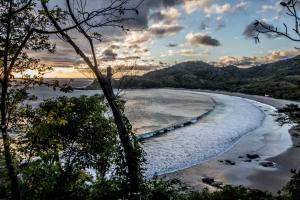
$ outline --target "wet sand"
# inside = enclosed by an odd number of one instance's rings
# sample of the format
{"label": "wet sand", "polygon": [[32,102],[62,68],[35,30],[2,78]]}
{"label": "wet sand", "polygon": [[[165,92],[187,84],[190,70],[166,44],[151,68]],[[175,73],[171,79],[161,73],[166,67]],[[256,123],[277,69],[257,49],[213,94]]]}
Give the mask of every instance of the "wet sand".
{"label": "wet sand", "polygon": [[[221,155],[209,161],[202,164],[196,165],[187,169],[182,170],[163,176],[168,179],[177,178],[196,190],[201,190],[206,187],[213,190],[217,189],[201,182],[203,177],[212,177],[217,181],[232,185],[241,185],[252,188],[270,191],[275,194],[288,182],[291,176],[290,170],[295,169],[300,170],[300,145],[300,137],[296,136],[298,132],[295,128],[290,130],[291,136],[287,133],[284,135],[276,135],[276,137],[270,133],[251,133],[240,140],[233,148]],[[213,92],[250,99],[279,108],[287,104],[296,102],[274,99],[275,98],[247,95],[238,93],[218,92]],[[277,148],[284,147],[284,145],[288,145],[288,150],[273,157],[270,157],[269,152],[275,153]],[[266,161],[275,162],[275,167],[264,167],[259,164]],[[246,154],[256,154],[260,157],[256,159],[248,159]],[[235,165],[226,164],[225,160],[233,161]],[[287,141],[291,138],[291,143],[285,143],[281,141]]]}
{"label": "wet sand", "polygon": [[[241,185],[267,190],[275,193],[279,189],[286,184],[290,177],[290,169],[294,168],[299,170],[300,156],[299,137],[292,137],[293,144],[288,150],[275,156],[266,159],[276,163],[276,168],[265,168],[259,165],[259,162],[265,159],[263,154],[269,153],[263,151],[263,147],[267,146],[271,146],[278,143],[279,139],[267,134],[257,137],[253,134],[249,134],[241,139],[232,149],[214,159],[203,164],[199,165],[167,175],[168,178],[178,178],[189,185],[196,189],[200,189],[211,186],[203,184],[201,179],[204,175],[214,177],[217,181],[221,181],[226,184]],[[133,123],[135,130],[140,133],[157,129],[185,120],[209,111],[213,106],[213,100],[204,94],[200,99],[198,94],[196,95],[184,93],[174,89],[162,89],[158,90],[140,90],[130,91],[132,96],[128,96],[128,103],[132,109],[126,112]],[[216,91],[210,91],[213,93],[219,93],[251,99],[279,108],[289,103],[296,103],[290,101],[274,99],[273,98],[241,94]],[[258,142],[262,144],[261,148],[254,152],[261,155],[260,159],[249,162],[244,162],[245,156],[245,154],[250,153],[249,148]],[[41,98],[53,98],[53,94],[47,90],[42,89],[36,92]],[[78,96],[83,94],[90,95],[98,93],[100,91],[76,91],[70,96]],[[237,163],[234,165],[226,165],[218,161],[229,159]],[[144,97],[137,97],[142,93]],[[291,137],[287,133],[285,137]],[[244,156],[242,159],[238,157]],[[55,92],[55,97],[58,96]]]}
{"label": "wet sand", "polygon": [[152,90],[126,90],[122,95],[126,101],[126,105],[125,112],[127,116],[132,124],[135,133],[140,134],[153,131],[170,126],[171,125],[181,123],[191,119],[202,115],[213,109],[214,105],[213,100],[209,97],[205,95],[186,93],[179,92],[175,90],[161,89],[154,89]]}
{"label": "wet sand", "polygon": [[247,177],[250,182],[249,188],[250,187],[258,189],[262,188],[275,193],[286,184],[289,180],[291,175],[290,170],[295,169],[300,170],[300,136],[293,136],[294,134],[297,135],[300,133],[299,127],[293,127],[290,131],[293,143],[293,146],[288,149],[287,151],[275,157],[270,158],[265,160],[277,163],[277,167],[276,171],[266,171],[258,170],[253,174]]}

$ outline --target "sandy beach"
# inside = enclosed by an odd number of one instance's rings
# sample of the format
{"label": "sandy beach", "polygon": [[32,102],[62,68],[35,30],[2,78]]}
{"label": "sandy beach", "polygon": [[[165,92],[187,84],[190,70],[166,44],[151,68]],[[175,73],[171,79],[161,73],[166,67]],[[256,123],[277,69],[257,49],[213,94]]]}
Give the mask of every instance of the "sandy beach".
{"label": "sandy beach", "polygon": [[[189,168],[165,175],[164,177],[168,179],[173,178],[179,179],[189,186],[196,190],[200,190],[207,187],[213,190],[217,188],[215,188],[203,183],[202,178],[205,177],[211,177],[215,179],[215,181],[224,183],[224,185],[228,184],[233,185],[241,185],[252,188],[270,191],[270,192],[275,193],[283,187],[289,180],[291,175],[290,170],[295,169],[299,170],[300,156],[300,138],[297,133],[298,133],[295,126],[294,128],[290,129],[290,135],[277,137],[267,132],[261,135],[257,133],[253,132],[242,138],[240,140],[233,148],[219,156],[209,161]],[[275,99],[274,98],[249,95],[237,93],[221,92],[213,92],[250,99],[279,108],[290,103],[298,103],[290,101]],[[289,148],[284,152],[273,157],[269,157],[269,152],[276,148],[284,145],[288,145]],[[293,144],[278,144],[282,141],[287,141],[289,138],[283,139],[279,137],[290,137]],[[275,165],[271,167],[263,167],[260,163],[267,163],[271,162]],[[257,155],[260,157],[253,159],[247,158],[247,154]],[[262,143],[261,148],[257,143]],[[225,162],[227,161],[233,162],[232,164]]]}
{"label": "sandy beach", "polygon": [[[274,123],[274,116],[270,113],[266,113],[266,127],[258,128],[258,130],[250,133],[238,139],[237,143],[227,151],[208,161],[188,168],[164,175],[167,179],[173,178],[177,178],[181,180],[193,189],[200,190],[206,187],[214,188],[202,182],[202,177],[212,177],[216,180],[225,184],[240,185],[266,190],[276,193],[280,189],[287,183],[291,175],[290,169],[299,169],[300,157],[300,137],[295,137],[294,131],[291,132],[294,136],[288,135],[288,130],[279,130],[278,126],[270,130]],[[155,89],[153,90],[129,90],[125,91],[124,96],[127,101],[126,113],[131,121],[136,132],[141,133],[155,130],[193,118],[212,110],[215,103],[209,94],[214,95],[216,93],[232,96],[253,100],[264,105],[257,105],[263,110],[270,110],[295,102],[267,97],[217,91],[184,90],[172,89]],[[154,139],[152,143],[154,154],[152,160],[156,159],[158,164],[162,162],[159,158],[163,151],[168,152],[174,151],[176,142],[175,134],[171,133],[166,137]],[[180,136],[193,131],[202,132],[204,125],[208,122],[209,116],[200,120],[201,122],[183,129],[179,129],[176,133]],[[42,89],[34,91],[41,99],[45,99],[65,95],[52,92]],[[69,96],[92,95],[99,93],[99,91],[86,91],[79,90],[69,94]],[[274,162],[275,167],[263,167],[260,163],[266,161]],[[229,119],[241,109],[236,108],[223,118]],[[178,147],[178,149],[189,147],[190,143],[183,137],[181,141],[184,147]],[[246,154],[258,154],[259,158],[249,160]],[[249,118],[254,113],[247,113],[249,114],[236,119],[241,119],[243,126],[245,121],[244,117]],[[223,123],[223,119],[219,119],[219,123],[213,124],[215,121],[210,121],[211,125],[215,126]],[[168,150],[164,144],[173,139],[175,143],[170,143]],[[161,143],[161,152],[156,152],[158,143]],[[210,120],[214,120],[219,115],[218,111]],[[209,144],[205,144],[195,143],[199,146],[204,146]],[[250,124],[256,118],[247,120]],[[241,122],[232,120],[235,125]],[[208,147],[210,151],[214,150],[214,147]],[[224,126],[224,130],[232,127]],[[232,103],[229,97],[227,103]],[[204,133],[202,133],[204,139],[207,139]],[[186,157],[187,163],[191,157]],[[227,160],[234,164],[229,164],[225,161]],[[188,156],[190,152],[183,152]],[[200,157],[206,155],[192,155]],[[204,92],[208,94],[202,94],[198,92]],[[166,156],[165,161],[169,161]],[[175,158],[181,160],[179,156]],[[212,142],[216,140],[211,138]],[[223,128],[218,127],[219,130]]]}

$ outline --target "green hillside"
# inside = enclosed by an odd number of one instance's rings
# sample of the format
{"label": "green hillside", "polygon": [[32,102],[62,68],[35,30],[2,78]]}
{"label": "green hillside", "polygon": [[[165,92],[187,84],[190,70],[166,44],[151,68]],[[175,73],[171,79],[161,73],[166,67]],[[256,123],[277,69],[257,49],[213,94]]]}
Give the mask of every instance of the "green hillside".
{"label": "green hillside", "polygon": [[[264,95],[268,95],[277,98],[296,100],[300,100],[300,56],[298,56],[293,58],[279,61],[274,63],[260,65],[245,69],[234,66],[220,67],[216,67],[201,61],[187,62],[177,64],[171,67],[150,72],[142,76],[137,77],[124,77],[122,81],[122,88],[157,88],[166,87],[181,88],[198,89],[221,90],[251,94]],[[94,83],[86,89],[96,89],[98,84]],[[116,86],[120,81],[115,81]]]}

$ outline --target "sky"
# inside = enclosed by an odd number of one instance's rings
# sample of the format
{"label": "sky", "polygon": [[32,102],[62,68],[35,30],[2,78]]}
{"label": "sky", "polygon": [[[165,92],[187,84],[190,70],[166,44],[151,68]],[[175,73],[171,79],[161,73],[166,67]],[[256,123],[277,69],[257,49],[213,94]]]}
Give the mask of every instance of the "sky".
{"label": "sky", "polygon": [[[283,7],[279,5],[280,1],[276,0],[145,0],[139,7],[139,15],[134,15],[135,20],[127,25],[132,30],[125,33],[118,30],[98,30],[104,35],[105,41],[96,44],[97,57],[102,68],[109,66],[119,66],[120,74],[125,75],[133,74],[138,75],[154,69],[171,66],[180,62],[201,60],[220,67],[234,64],[242,68],[292,57],[300,53],[296,48],[298,44],[282,37],[261,36],[260,43],[256,44],[249,30],[255,20],[260,20],[278,27],[281,31],[285,22],[292,31],[293,23],[291,18],[287,16]],[[84,62],[74,52],[70,46],[57,38],[53,38],[57,46],[56,54],[51,55],[45,52],[33,52],[33,56],[40,58],[42,62],[53,66],[55,70],[45,77],[68,78],[93,77],[86,69]],[[81,36],[77,36],[76,40],[86,48],[86,41]],[[100,5],[104,0],[86,0],[94,6],[96,1]],[[138,0],[132,0],[134,4]]]}

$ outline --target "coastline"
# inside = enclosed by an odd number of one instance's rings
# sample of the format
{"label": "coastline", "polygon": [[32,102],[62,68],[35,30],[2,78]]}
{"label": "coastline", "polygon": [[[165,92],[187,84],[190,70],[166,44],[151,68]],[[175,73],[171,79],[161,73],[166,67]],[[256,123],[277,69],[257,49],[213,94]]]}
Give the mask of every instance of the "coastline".
{"label": "coastline", "polygon": [[[200,190],[206,187],[213,189],[215,188],[203,183],[201,179],[204,176],[208,176],[216,178],[216,181],[221,181],[225,184],[245,185],[246,186],[270,191],[276,193],[289,179],[291,175],[290,173],[290,169],[299,167],[297,166],[300,161],[299,154],[300,156],[300,148],[289,148],[288,150],[278,155],[265,159],[276,163],[276,168],[263,168],[256,162],[246,163],[248,162],[238,162],[242,160],[238,158],[239,154],[234,154],[231,150],[220,155],[213,159],[202,164],[198,164],[190,168],[165,175],[166,178],[178,178],[192,187]],[[192,90],[185,90],[184,91],[206,92],[209,93],[223,94],[231,96],[237,96],[242,98],[251,99],[274,107],[279,108],[288,103],[300,103],[296,102],[284,100],[280,100],[269,97],[265,97],[238,93],[233,93],[218,91]],[[230,159],[236,161],[236,165],[220,165],[219,160],[225,160]],[[99,91],[85,91],[85,94],[80,91],[76,91],[75,96],[83,94],[91,95]],[[240,139],[239,143],[249,144],[252,141],[245,141],[247,137]],[[298,138],[293,137],[292,140],[295,146],[299,145]],[[50,97],[47,92],[47,96],[43,89],[41,93],[44,98]],[[232,149],[242,148],[239,145],[235,145]],[[162,116],[160,116],[158,122],[162,122]],[[170,107],[176,112],[177,107]],[[175,89],[177,94],[179,89]],[[185,102],[186,104],[190,104],[190,102]],[[197,104],[198,106],[198,102],[191,102]],[[154,125],[156,121],[152,121]],[[134,104],[134,109],[137,107]],[[174,90],[170,88],[165,89]],[[168,104],[171,102],[164,102]],[[268,141],[264,141],[263,142],[268,143]],[[140,117],[136,118],[140,120]],[[203,120],[205,121],[206,116]],[[177,119],[177,117],[173,119]]]}
{"label": "coastline", "polygon": [[[251,188],[265,190],[276,194],[289,180],[291,176],[290,170],[295,169],[299,170],[300,156],[300,137],[295,134],[296,127],[292,127],[289,132],[292,142],[292,146],[282,153],[272,157],[265,158],[262,156],[249,162],[246,158],[243,148],[253,142],[257,142],[255,136],[250,134],[239,141],[238,144],[228,151],[204,163],[172,173],[161,176],[167,179],[173,179],[175,178],[180,180],[188,186],[196,190],[201,190],[205,188],[208,188],[212,190],[218,189],[202,182],[202,177],[209,177],[213,178],[218,182],[231,185],[242,185]],[[276,108],[280,108],[289,103],[299,104],[299,102],[275,99],[270,97],[266,97],[236,93],[216,91],[192,90],[193,91],[212,93],[222,94],[244,98],[256,101]],[[259,140],[263,142],[265,146],[274,145],[275,139],[270,136],[264,136],[266,137]],[[263,162],[275,163],[275,167],[263,167],[258,163]],[[229,161],[235,163],[232,165],[219,162]],[[258,149],[257,153],[258,155],[262,153]]]}
{"label": "coastline", "polygon": [[121,93],[121,95],[126,101],[125,112],[128,118],[133,125],[133,129],[137,136],[146,138],[155,135],[160,135],[169,132],[182,125],[186,126],[196,122],[202,117],[214,109],[214,103],[212,99],[206,95],[194,94],[191,93],[187,94],[172,90],[156,90],[126,90]]}
{"label": "coastline", "polygon": [[191,91],[195,91],[205,92],[209,93],[222,94],[226,95],[239,97],[252,100],[265,104],[275,107],[276,109],[281,108],[288,104],[296,104],[300,105],[300,102],[288,100],[282,99],[278,99],[271,97],[264,96],[254,95],[247,94],[234,92],[218,91],[205,90],[201,90],[196,89]]}
{"label": "coastline", "polygon": [[266,171],[258,171],[255,173],[249,176],[248,178],[251,183],[250,187],[257,189],[263,188],[274,193],[279,189],[283,187],[290,179],[291,175],[290,171],[291,169],[295,169],[299,170],[300,168],[299,164],[300,162],[300,157],[299,159],[300,151],[300,138],[298,135],[297,137],[293,136],[294,133],[299,134],[299,131],[300,131],[298,126],[295,126],[290,129],[290,133],[292,138],[293,144],[293,146],[291,147],[285,152],[277,156],[271,158],[265,159],[268,161],[277,163],[278,165],[276,172]]}
{"label": "coastline", "polygon": [[137,138],[141,141],[144,141],[151,138],[160,136],[168,133],[175,130],[192,125],[196,123],[203,118],[208,115],[214,110],[216,106],[216,102],[212,99],[212,104],[210,109],[206,111],[195,117],[191,117],[191,118],[185,121],[178,122],[174,124],[172,124],[167,127],[166,127],[152,131],[138,135],[137,134]]}
{"label": "coastline", "polygon": [[[224,153],[233,146],[244,136],[262,126],[265,116],[264,112],[253,103],[237,97],[233,97],[226,95],[201,93],[189,91],[184,92],[176,91],[178,93],[184,93],[186,96],[190,94],[206,95],[214,99],[217,104],[216,108],[212,112],[197,123],[191,126],[176,130],[173,132],[160,137],[154,137],[148,140],[143,143],[144,150],[146,154],[147,164],[147,169],[145,173],[146,177],[150,178],[153,174],[161,175],[188,168],[210,160]],[[265,109],[270,109],[270,107],[264,105]]]}

